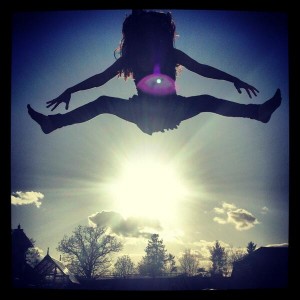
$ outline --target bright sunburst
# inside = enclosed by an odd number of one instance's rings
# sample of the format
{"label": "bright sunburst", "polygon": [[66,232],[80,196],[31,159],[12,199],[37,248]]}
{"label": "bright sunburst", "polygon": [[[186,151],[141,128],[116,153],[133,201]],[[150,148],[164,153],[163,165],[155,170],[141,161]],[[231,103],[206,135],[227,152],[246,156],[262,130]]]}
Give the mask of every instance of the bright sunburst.
{"label": "bright sunburst", "polygon": [[165,162],[156,160],[157,158],[145,158],[128,161],[124,164],[119,175],[110,186],[110,190],[116,203],[118,211],[125,216],[141,216],[154,218],[171,219],[175,217],[176,209],[180,200],[184,198],[187,193],[187,188],[185,187],[177,169],[173,166]]}

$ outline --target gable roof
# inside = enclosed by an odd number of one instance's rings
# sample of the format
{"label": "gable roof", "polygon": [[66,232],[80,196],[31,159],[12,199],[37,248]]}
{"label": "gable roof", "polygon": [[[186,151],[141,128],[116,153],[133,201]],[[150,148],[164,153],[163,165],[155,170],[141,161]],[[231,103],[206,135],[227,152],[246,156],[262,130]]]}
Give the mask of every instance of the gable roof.
{"label": "gable roof", "polygon": [[79,284],[79,282],[76,278],[68,269],[63,263],[53,258],[48,254],[43,258],[43,260],[39,262],[39,263],[34,269],[38,274],[44,276],[48,274],[55,266],[59,269],[61,273],[68,277],[71,282],[74,283]]}

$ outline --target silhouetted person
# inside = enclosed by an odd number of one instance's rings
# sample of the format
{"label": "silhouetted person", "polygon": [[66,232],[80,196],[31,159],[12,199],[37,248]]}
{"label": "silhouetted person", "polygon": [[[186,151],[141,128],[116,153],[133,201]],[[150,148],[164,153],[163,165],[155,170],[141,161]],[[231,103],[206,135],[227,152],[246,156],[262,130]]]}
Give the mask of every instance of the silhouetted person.
{"label": "silhouetted person", "polygon": [[103,113],[113,114],[127,121],[135,123],[142,131],[150,135],[154,132],[177,128],[181,121],[191,118],[202,112],[210,112],[229,117],[240,117],[253,119],[266,123],[270,120],[272,113],[281,105],[281,94],[279,88],[272,98],[260,105],[252,104],[241,104],[221,99],[208,95],[185,97],[177,95],[175,85],[177,67],[181,65],[189,70],[205,77],[232,82],[240,94],[244,88],[250,98],[259,91],[254,87],[229,74],[210,66],[199,63],[180,50],[174,48],[175,24],[170,13],[163,13],[150,11],[135,10],[125,19],[122,30],[123,36],[119,49],[120,57],[109,67],[103,72],[93,76],[78,84],[69,88],[58,97],[47,102],[47,107],[52,111],[63,102],[68,110],[71,94],[79,91],[101,86],[117,75],[123,76],[125,80],[130,77],[134,79],[138,93],[128,100],[114,97],[103,96],[68,113],[51,115],[46,116],[35,111],[28,105],[28,111],[31,117],[40,125],[43,132],[47,134],[61,127],[87,121]]}

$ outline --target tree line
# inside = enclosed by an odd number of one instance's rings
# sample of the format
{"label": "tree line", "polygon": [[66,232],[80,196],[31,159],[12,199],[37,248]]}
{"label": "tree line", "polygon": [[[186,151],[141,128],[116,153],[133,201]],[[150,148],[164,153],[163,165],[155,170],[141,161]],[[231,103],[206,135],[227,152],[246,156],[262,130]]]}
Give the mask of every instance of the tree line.
{"label": "tree line", "polygon": [[[201,261],[196,253],[193,253],[191,249],[185,249],[184,253],[178,258],[179,266],[176,265],[175,256],[170,253],[168,253],[162,239],[159,238],[159,234],[152,234],[145,249],[145,254],[136,265],[127,254],[117,258],[116,262],[112,264],[112,254],[121,251],[123,247],[122,243],[114,236],[107,234],[106,227],[100,227],[78,226],[73,232],[71,236],[64,236],[58,245],[57,250],[63,254],[62,260],[70,271],[75,275],[90,280],[99,278],[108,274],[113,266],[113,276],[120,278],[127,278],[135,273],[144,276],[156,277],[173,274],[174,275],[179,274],[187,276],[228,276],[234,262],[240,260],[251,253],[256,250],[256,245],[252,241],[248,243],[246,250],[229,248],[222,247],[219,241],[215,241],[214,245],[210,249],[210,255],[211,267],[207,269],[200,267]],[[34,266],[40,261],[40,254],[32,247],[27,254],[28,263]]]}

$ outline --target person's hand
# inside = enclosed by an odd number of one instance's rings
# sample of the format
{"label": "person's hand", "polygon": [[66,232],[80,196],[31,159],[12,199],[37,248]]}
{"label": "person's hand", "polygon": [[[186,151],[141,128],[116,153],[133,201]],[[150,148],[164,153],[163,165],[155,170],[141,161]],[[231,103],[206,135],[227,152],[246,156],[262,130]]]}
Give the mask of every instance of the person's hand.
{"label": "person's hand", "polygon": [[47,104],[47,106],[45,107],[50,108],[52,106],[53,106],[51,110],[52,111],[59,105],[63,102],[66,104],[65,107],[65,108],[67,111],[69,107],[69,103],[71,98],[71,93],[67,91],[66,91],[61,94],[61,95],[54,99],[46,102]]}
{"label": "person's hand", "polygon": [[238,92],[241,94],[242,92],[241,90],[242,88],[245,89],[248,94],[250,98],[252,98],[251,93],[255,96],[257,96],[257,94],[255,94],[260,92],[254,87],[238,79],[234,82],[234,85]]}

